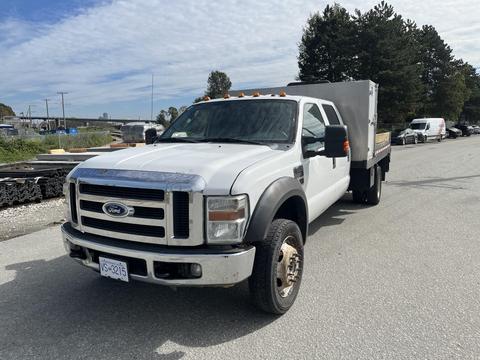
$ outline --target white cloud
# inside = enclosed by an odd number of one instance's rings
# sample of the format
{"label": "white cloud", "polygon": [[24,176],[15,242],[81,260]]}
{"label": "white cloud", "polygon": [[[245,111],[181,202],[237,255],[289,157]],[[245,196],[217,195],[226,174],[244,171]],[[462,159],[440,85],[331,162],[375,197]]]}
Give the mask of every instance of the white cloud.
{"label": "white cloud", "polygon": [[[155,72],[157,97],[165,99],[198,95],[203,92],[208,72],[215,69],[226,71],[236,87],[254,83],[266,86],[284,84],[294,79],[298,71],[296,62],[297,46],[304,25],[310,13],[323,8],[327,3],[313,0],[286,0],[280,1],[226,0],[219,2],[203,0],[190,1],[148,0],[118,0],[89,9],[52,25],[37,26],[12,19],[0,22],[0,41],[2,72],[0,94],[13,94],[13,101],[18,103],[23,93],[40,98],[60,90],[70,91],[69,100],[76,105],[84,106],[148,98],[150,73]],[[454,50],[455,55],[480,66],[480,34],[477,20],[480,16],[477,1],[467,0],[457,2],[428,0],[422,1],[391,1],[398,12],[420,24],[433,24]],[[357,8],[365,11],[377,2],[356,0],[341,3],[350,10]]]}

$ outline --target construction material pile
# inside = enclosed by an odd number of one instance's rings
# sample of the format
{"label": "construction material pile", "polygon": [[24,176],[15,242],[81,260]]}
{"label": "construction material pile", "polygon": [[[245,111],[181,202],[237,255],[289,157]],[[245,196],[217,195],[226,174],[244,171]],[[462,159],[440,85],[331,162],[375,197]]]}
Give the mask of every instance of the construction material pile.
{"label": "construction material pile", "polygon": [[0,208],[20,204],[31,202],[39,202],[43,199],[52,198],[62,196],[63,188],[63,184],[68,173],[67,169],[58,168],[36,169],[23,165],[0,169]]}

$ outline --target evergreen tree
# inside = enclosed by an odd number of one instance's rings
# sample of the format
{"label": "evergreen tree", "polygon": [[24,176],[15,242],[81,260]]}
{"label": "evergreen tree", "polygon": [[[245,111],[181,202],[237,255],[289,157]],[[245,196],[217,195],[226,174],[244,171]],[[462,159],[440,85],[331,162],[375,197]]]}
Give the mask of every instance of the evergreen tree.
{"label": "evergreen tree", "polygon": [[362,14],[357,10],[356,19],[358,26],[358,71],[356,77],[360,79],[370,79],[379,84],[378,116],[381,123],[403,123],[410,117],[414,116],[419,105],[419,99],[422,87],[420,76],[422,68],[420,63],[418,45],[414,35],[417,30],[416,25],[412,22],[403,20],[401,16],[395,13],[393,7],[382,1],[382,2],[366,13]]}
{"label": "evergreen tree", "polygon": [[415,34],[420,45],[420,58],[423,66],[422,75],[422,81],[424,85],[424,90],[422,96],[422,101],[423,105],[420,111],[421,115],[432,116],[436,113],[440,104],[438,102],[440,94],[448,95],[448,88],[440,89],[440,86],[448,86],[453,82],[459,81],[459,77],[455,80],[449,79],[454,73],[454,61],[451,48],[447,45],[439,35],[433,26],[426,25]]}
{"label": "evergreen tree", "polygon": [[213,99],[223,97],[231,89],[232,83],[230,79],[225,72],[218,71],[212,71],[209,75],[208,79],[207,88],[205,95],[206,95]]}
{"label": "evergreen tree", "polygon": [[463,70],[465,77],[465,82],[467,87],[469,91],[469,96],[468,100],[464,103],[463,112],[462,112],[464,120],[470,123],[480,123],[480,75],[477,74],[476,69],[471,66],[471,65],[467,63],[463,65]]}
{"label": "evergreen tree", "polygon": [[348,80],[355,74],[356,70],[356,57],[355,59],[357,31],[355,23],[346,9],[335,3],[333,6],[327,5],[322,14],[318,12],[312,15],[308,20],[299,47],[298,65],[300,70],[299,75],[299,79],[303,81],[328,80],[332,82]]}

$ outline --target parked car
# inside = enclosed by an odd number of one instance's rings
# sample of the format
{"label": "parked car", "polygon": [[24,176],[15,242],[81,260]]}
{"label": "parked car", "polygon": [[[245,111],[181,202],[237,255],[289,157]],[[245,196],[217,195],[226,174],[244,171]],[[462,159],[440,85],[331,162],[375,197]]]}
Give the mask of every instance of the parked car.
{"label": "parked car", "polygon": [[451,127],[447,129],[447,134],[449,138],[456,138],[460,136],[462,136],[462,131],[454,127]]}
{"label": "parked car", "polygon": [[456,123],[455,127],[462,131],[462,136],[470,136],[472,133],[472,128],[465,124],[459,124],[461,123],[457,124]]}
{"label": "parked car", "polygon": [[480,126],[476,125],[473,126],[474,134],[480,134]]}
{"label": "parked car", "polygon": [[409,144],[417,144],[418,142],[418,134],[410,128],[406,128],[408,129],[394,131],[392,132],[391,139],[392,144],[404,145]]}
{"label": "parked car", "polygon": [[430,139],[435,139],[440,142],[446,135],[446,131],[445,120],[442,118],[422,118],[420,119],[414,119],[410,124],[409,128],[413,129],[419,137],[419,141],[426,142]]}

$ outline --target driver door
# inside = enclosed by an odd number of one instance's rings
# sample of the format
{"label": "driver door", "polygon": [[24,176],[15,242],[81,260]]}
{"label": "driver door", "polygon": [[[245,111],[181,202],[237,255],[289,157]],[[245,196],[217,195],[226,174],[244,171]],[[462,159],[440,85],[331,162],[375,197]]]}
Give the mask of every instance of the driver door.
{"label": "driver door", "polygon": [[[322,156],[318,155],[310,158],[303,158],[304,178],[305,192],[308,200],[309,214],[309,221],[311,221],[320,215],[326,208],[330,206],[329,195],[336,180],[335,178],[332,160]],[[315,103],[305,103],[303,107],[302,128],[302,138],[314,138],[319,140],[305,146],[302,140],[303,153],[306,150],[312,150],[319,151],[324,149],[325,126],[327,125],[317,104]]]}

